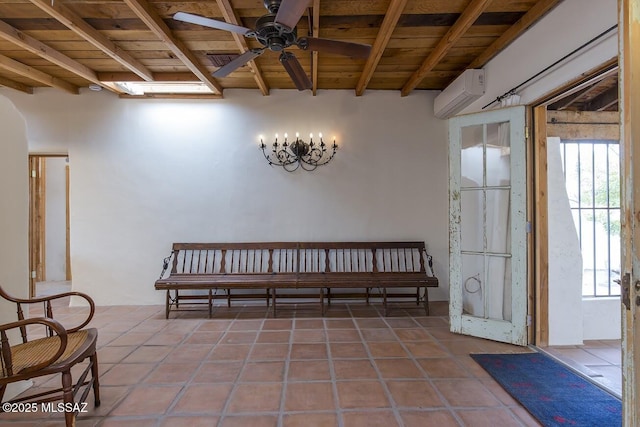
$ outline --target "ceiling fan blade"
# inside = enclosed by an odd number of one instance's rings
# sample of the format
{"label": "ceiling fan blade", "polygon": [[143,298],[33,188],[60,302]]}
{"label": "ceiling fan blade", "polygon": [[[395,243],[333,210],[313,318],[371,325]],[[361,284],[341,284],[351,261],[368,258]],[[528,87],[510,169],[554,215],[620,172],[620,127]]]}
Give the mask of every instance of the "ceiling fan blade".
{"label": "ceiling fan blade", "polygon": [[282,0],[279,7],[276,17],[274,22],[285,26],[292,30],[295,27],[310,3],[310,0]]}
{"label": "ceiling fan blade", "polygon": [[304,50],[319,51],[319,52],[330,53],[348,56],[356,58],[368,58],[371,50],[371,45],[363,44],[311,37],[304,37],[299,39],[297,43],[300,48]]}
{"label": "ceiling fan blade", "polygon": [[182,12],[178,12],[173,15],[173,19],[180,21],[199,25],[216,29],[224,30],[244,35],[246,35],[252,31],[250,29],[236,25],[208,18],[198,15]]}
{"label": "ceiling fan blade", "polygon": [[312,88],[312,83],[306,73],[297,59],[292,53],[288,52],[282,52],[279,58],[280,61],[294,83],[297,89],[300,91]]}
{"label": "ceiling fan blade", "polygon": [[250,50],[240,55],[236,58],[213,73],[212,74],[213,77],[220,78],[225,77],[251,60],[262,54],[264,51],[264,49],[256,49],[254,50]]}

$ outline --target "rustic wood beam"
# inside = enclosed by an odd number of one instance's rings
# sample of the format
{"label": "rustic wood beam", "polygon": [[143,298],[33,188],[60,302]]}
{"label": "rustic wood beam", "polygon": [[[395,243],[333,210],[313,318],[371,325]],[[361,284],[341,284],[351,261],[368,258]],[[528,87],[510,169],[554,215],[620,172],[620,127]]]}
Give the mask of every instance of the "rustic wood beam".
{"label": "rustic wood beam", "polygon": [[14,60],[4,55],[0,55],[0,67],[27,78],[49,86],[57,88],[73,94],[79,94],[79,88],[59,78],[50,75],[24,64]]}
{"label": "rustic wood beam", "polygon": [[0,76],[0,86],[2,86],[23,92],[29,94],[33,94],[33,87],[29,86],[26,85],[4,77]]}
{"label": "rustic wood beam", "polygon": [[371,51],[358,82],[356,86],[356,96],[362,96],[371,79],[395,28],[408,0],[392,0],[379,30]]}
{"label": "rustic wood beam", "polygon": [[618,93],[618,88],[619,87],[615,86],[611,88],[600,94],[589,102],[586,109],[589,111],[603,111],[612,106],[618,103],[619,94]]}
{"label": "rustic wood beam", "polygon": [[153,81],[153,74],[141,63],[115,44],[101,33],[90,25],[83,19],[65,6],[60,1],[40,0],[30,0],[33,4],[53,17],[97,48],[101,50],[113,59],[127,68],[140,76],[146,81]]}
{"label": "rustic wood beam", "polygon": [[454,24],[436,46],[429,56],[426,58],[420,67],[409,79],[404,85],[401,90],[401,95],[406,96],[421,82],[425,75],[433,69],[455,44],[473,24],[476,20],[491,3],[493,0],[472,0]]}
{"label": "rustic wood beam", "polygon": [[0,37],[32,53],[57,65],[91,82],[107,88],[115,92],[120,93],[121,91],[116,90],[110,85],[106,85],[101,82],[94,71],[80,63],[19,30],[0,20]]}
{"label": "rustic wood beam", "polygon": [[[218,7],[219,7],[226,22],[236,25],[242,26],[240,19],[237,15],[230,2],[230,0],[217,0]],[[253,75],[257,85],[264,96],[269,95],[269,87],[264,79],[261,71],[255,60],[251,60],[247,64]],[[248,51],[249,47],[246,40],[242,35],[235,33],[231,33],[241,53]]]}
{"label": "rustic wood beam", "polygon": [[[197,82],[201,80],[191,72],[161,72],[159,73],[154,73],[154,82]],[[132,72],[98,72],[97,75],[101,82],[140,82],[145,81],[141,77]]]}
{"label": "rustic wood beam", "polygon": [[[311,63],[312,67],[311,72],[312,88],[312,92],[313,96],[316,96],[318,87],[318,61],[319,53],[316,51],[312,51],[311,58]],[[312,11],[313,11],[312,20],[312,28],[311,37],[319,37],[320,4],[320,0],[313,0]]]}
{"label": "rustic wood beam", "polygon": [[466,68],[481,68],[498,53],[504,49],[532,25],[559,3],[562,0],[539,0],[528,12],[497,39]]}
{"label": "rustic wood beam", "polygon": [[208,87],[215,93],[222,94],[223,90],[222,86],[211,75],[208,71],[198,60],[182,41],[174,36],[169,28],[159,15],[157,11],[145,0],[123,0],[162,42],[166,44],[169,48],[200,80],[204,84]]}

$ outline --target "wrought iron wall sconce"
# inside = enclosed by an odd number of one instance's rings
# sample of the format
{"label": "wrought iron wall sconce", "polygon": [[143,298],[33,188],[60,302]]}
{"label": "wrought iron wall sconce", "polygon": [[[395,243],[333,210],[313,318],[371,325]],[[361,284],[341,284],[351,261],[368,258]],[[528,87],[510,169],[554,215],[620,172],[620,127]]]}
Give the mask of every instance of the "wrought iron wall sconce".
{"label": "wrought iron wall sconce", "polygon": [[284,142],[278,143],[278,134],[275,135],[275,139],[269,152],[267,145],[263,141],[262,135],[260,138],[260,147],[266,160],[271,165],[282,166],[286,171],[291,172],[301,168],[307,171],[315,170],[319,166],[327,164],[334,156],[338,148],[335,137],[329,151],[322,137],[322,133],[319,134],[319,144],[313,142],[313,134],[310,134],[308,143],[301,139],[297,132],[295,141],[288,143],[288,134],[284,133]]}

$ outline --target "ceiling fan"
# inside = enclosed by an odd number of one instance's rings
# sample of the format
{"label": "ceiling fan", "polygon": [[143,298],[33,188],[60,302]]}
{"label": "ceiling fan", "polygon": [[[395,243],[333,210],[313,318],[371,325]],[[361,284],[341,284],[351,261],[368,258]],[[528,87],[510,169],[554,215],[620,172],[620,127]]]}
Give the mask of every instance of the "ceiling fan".
{"label": "ceiling fan", "polygon": [[294,45],[301,49],[306,50],[337,54],[358,58],[367,58],[371,49],[370,45],[347,42],[313,37],[298,37],[296,26],[311,0],[263,0],[264,5],[269,12],[257,19],[254,30],[244,27],[184,12],[179,12],[174,15],[173,19],[180,21],[237,33],[249,38],[254,38],[264,47],[248,50],[217,70],[212,75],[216,77],[224,77],[263,53],[268,49],[275,52],[280,52],[279,60],[293,81],[298,91],[312,88],[312,83],[295,55],[284,50]]}

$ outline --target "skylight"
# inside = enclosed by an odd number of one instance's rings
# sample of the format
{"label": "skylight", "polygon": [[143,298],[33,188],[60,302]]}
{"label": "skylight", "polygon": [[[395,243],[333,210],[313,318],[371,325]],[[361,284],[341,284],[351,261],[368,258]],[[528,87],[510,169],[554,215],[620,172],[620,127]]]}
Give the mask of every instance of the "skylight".
{"label": "skylight", "polygon": [[115,84],[129,95],[142,96],[146,94],[213,94],[212,90],[201,82],[118,82]]}

